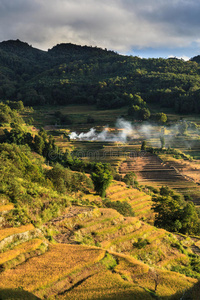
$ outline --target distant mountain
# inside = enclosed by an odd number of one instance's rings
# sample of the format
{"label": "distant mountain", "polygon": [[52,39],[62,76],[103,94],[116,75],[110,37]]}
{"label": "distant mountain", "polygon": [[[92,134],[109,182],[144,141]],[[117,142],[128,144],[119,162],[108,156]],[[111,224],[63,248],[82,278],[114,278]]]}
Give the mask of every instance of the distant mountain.
{"label": "distant mountain", "polygon": [[119,55],[113,51],[104,50],[100,48],[76,45],[69,43],[57,45],[47,51],[38,50],[24,42],[17,40],[11,40],[0,43],[0,99],[5,100],[22,100],[25,105],[56,104],[66,105],[74,103],[89,104],[94,104],[99,108],[105,108],[107,109],[131,104],[132,95],[139,94],[147,103],[154,102],[158,103],[162,106],[174,108],[178,112],[193,112],[200,113],[200,65],[195,63],[200,61],[198,56],[193,58],[187,62],[177,59],[143,59],[136,57]]}

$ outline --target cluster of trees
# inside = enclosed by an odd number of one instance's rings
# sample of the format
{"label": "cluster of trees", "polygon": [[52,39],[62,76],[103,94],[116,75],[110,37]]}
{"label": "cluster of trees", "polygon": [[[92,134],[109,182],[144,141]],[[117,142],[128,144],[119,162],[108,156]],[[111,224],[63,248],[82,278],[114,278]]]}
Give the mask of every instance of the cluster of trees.
{"label": "cluster of trees", "polygon": [[152,114],[147,106],[147,104],[142,98],[139,94],[133,94],[135,95],[129,94],[127,103],[129,103],[128,114],[132,119],[139,120],[150,120],[154,122],[156,122],[160,124],[165,124],[167,121],[167,115],[164,113],[163,112]]}
{"label": "cluster of trees", "polygon": [[3,142],[10,143],[10,144],[14,143],[18,145],[27,145],[34,151],[48,159],[49,158],[50,158],[52,154],[57,153],[58,153],[58,148],[55,144],[55,139],[51,136],[47,136],[47,132],[43,129],[39,129],[41,130],[34,136],[29,132],[26,131],[24,127],[17,123],[11,123],[11,130],[5,129],[4,130],[4,135]]}
{"label": "cluster of trees", "polygon": [[[29,105],[59,104],[64,105],[73,103],[90,104],[96,104],[99,109],[106,108],[121,107],[125,105],[130,105],[129,99],[129,95],[139,94],[146,103],[160,103],[160,106],[173,108],[177,112],[183,113],[200,112],[200,67],[198,58],[194,58],[187,62],[177,59],[142,59],[138,57],[128,56],[122,56],[112,51],[105,50],[95,47],[80,46],[71,44],[61,44],[54,47],[46,52],[35,49],[27,44],[18,40],[0,43],[0,61],[1,73],[0,78],[1,82],[0,93],[0,98],[13,100],[15,99],[22,100],[24,104]],[[147,107],[136,104],[130,104],[136,106],[131,108],[130,113],[145,119],[149,117],[149,112]]]}
{"label": "cluster of trees", "polygon": [[[19,123],[17,124],[22,123],[22,119],[17,112],[17,111],[12,109],[9,105],[5,104],[2,102],[0,102],[0,126],[2,126],[4,124],[8,124],[8,125],[12,122]],[[17,107],[19,102],[15,102]],[[10,105],[10,102],[9,103]]]}
{"label": "cluster of trees", "polygon": [[181,199],[180,195],[176,194],[171,190],[167,187],[162,187],[159,194],[153,197],[154,204],[153,209],[156,214],[155,217],[155,226],[166,229],[166,230],[174,232],[180,232],[184,234],[200,234],[200,222],[198,214],[193,202],[186,202]]}
{"label": "cluster of trees", "polygon": [[[1,140],[4,143],[20,145],[26,145],[33,151],[43,156],[50,164],[54,166],[53,168],[48,174],[47,178],[51,179],[54,185],[59,192],[63,192],[65,190],[72,192],[77,189],[84,190],[84,181],[88,187],[90,181],[87,176],[74,173],[74,175],[69,175],[69,171],[65,168],[80,172],[86,172],[90,173],[94,186],[96,192],[103,197],[105,197],[106,188],[108,187],[113,177],[114,171],[109,164],[86,162],[76,157],[72,157],[68,151],[63,152],[56,146],[54,138],[52,136],[48,136],[46,131],[42,128],[33,137],[33,134],[27,131],[26,127],[22,125],[23,121],[16,112],[17,111],[11,109],[8,105],[0,103],[0,113],[4,118],[3,124],[9,121],[10,123],[10,129],[4,129],[4,134]],[[55,162],[58,164],[54,167]]]}
{"label": "cluster of trees", "polygon": [[128,110],[128,115],[135,119],[146,120],[148,120],[149,119],[151,115],[150,111],[146,106],[146,102],[142,99],[140,95],[136,94],[134,96],[131,94],[130,93],[131,105]]}
{"label": "cluster of trees", "polygon": [[60,193],[64,193],[68,192],[69,193],[81,191],[86,193],[89,189],[93,189],[94,188],[92,180],[87,176],[83,173],[77,172],[73,172],[69,169],[64,167],[58,163],[56,163],[53,167],[52,169],[46,171],[46,177],[52,182],[55,189]]}

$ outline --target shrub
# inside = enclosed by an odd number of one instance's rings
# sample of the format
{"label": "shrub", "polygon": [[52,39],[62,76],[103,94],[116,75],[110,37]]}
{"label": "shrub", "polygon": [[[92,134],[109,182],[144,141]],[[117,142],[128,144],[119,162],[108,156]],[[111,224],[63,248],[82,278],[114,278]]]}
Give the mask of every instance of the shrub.
{"label": "shrub", "polygon": [[130,186],[137,185],[138,183],[136,180],[136,176],[134,172],[130,172],[128,173],[124,176],[123,180],[126,184],[126,185]]}
{"label": "shrub", "polygon": [[149,244],[148,240],[146,239],[138,238],[138,241],[134,243],[133,242],[133,246],[139,249],[141,249],[145,247],[145,246]]}
{"label": "shrub", "polygon": [[131,206],[128,202],[124,201],[123,202],[117,201],[111,201],[107,199],[103,201],[103,203],[107,208],[111,208],[114,209],[124,216],[126,217],[130,216],[134,217],[135,215],[135,214]]}
{"label": "shrub", "polygon": [[107,253],[106,254],[102,261],[100,262],[104,265],[105,265],[108,270],[112,270],[117,266],[117,262],[116,260],[111,254]]}

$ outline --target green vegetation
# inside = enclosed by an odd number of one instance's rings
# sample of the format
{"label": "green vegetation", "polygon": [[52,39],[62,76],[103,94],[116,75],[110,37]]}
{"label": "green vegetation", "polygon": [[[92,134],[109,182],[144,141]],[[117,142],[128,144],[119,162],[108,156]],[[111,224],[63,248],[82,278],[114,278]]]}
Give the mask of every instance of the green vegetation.
{"label": "green vegetation", "polygon": [[158,123],[163,124],[167,122],[167,115],[164,113],[156,113],[152,118],[152,119],[157,121]]}
{"label": "green vegetation", "polygon": [[105,265],[108,270],[113,270],[117,265],[116,259],[109,253],[106,253],[106,254],[102,261],[100,262],[104,265]]}
{"label": "green vegetation", "polygon": [[123,181],[125,182],[127,186],[138,186],[138,183],[137,178],[134,172],[130,172],[128,173],[123,177]]}
{"label": "green vegetation", "polygon": [[180,195],[176,194],[171,190],[167,187],[161,187],[160,190],[160,194],[153,197],[154,204],[153,209],[156,214],[155,219],[155,226],[157,226],[173,232],[180,232],[186,234],[195,234],[200,235],[200,222],[196,208],[192,202],[185,202],[181,201]]}
{"label": "green vegetation", "polygon": [[103,201],[103,203],[105,206],[105,207],[114,209],[120,213],[122,215],[127,217],[129,216],[134,217],[135,215],[135,214],[130,204],[126,201],[120,202],[122,201],[110,201],[107,199]]}
{"label": "green vegetation", "polygon": [[[28,131],[26,126],[22,124],[23,120],[18,114],[7,105],[1,104],[2,110],[9,116],[10,126],[4,132],[2,140],[6,143],[0,143],[1,177],[0,194],[8,199],[15,204],[15,208],[11,212],[6,215],[7,222],[13,225],[18,224],[26,224],[32,222],[35,224],[43,222],[57,216],[65,207],[69,206],[71,201],[70,197],[65,195],[80,192],[87,193],[95,188],[96,192],[104,198],[106,190],[112,179],[112,170],[108,164],[83,162],[81,159],[71,157],[69,152],[62,153],[56,145],[53,137],[48,135],[44,129],[40,129],[38,133],[34,135]],[[36,164],[34,161],[34,155],[31,150],[37,152],[40,156]],[[50,167],[42,168],[46,158],[51,163]],[[82,173],[83,171],[87,171],[91,173],[91,178]],[[43,195],[45,204],[40,200]],[[76,172],[81,170],[82,172]]]}
{"label": "green vegetation", "polygon": [[113,179],[111,172],[108,170],[107,166],[99,163],[100,164],[96,164],[95,171],[91,175],[92,180],[94,184],[95,191],[102,197],[105,197],[107,188],[110,184],[112,179]]}

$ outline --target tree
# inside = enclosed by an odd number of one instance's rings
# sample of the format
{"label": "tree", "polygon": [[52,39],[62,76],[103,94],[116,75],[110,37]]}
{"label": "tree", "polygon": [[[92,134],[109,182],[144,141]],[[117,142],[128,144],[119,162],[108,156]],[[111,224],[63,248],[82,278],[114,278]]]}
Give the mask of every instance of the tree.
{"label": "tree", "polygon": [[140,95],[136,94],[135,93],[133,97],[130,93],[130,98],[132,102],[132,104],[136,105],[140,107],[145,107],[146,106],[146,102],[142,99]]}
{"label": "tree", "polygon": [[61,193],[65,193],[67,191],[72,191],[72,186],[73,184],[77,185],[76,184],[75,180],[72,180],[72,174],[73,174],[69,169],[65,168],[61,165],[58,163],[56,163],[53,167],[53,168],[49,170],[48,169],[46,174],[48,179],[50,179],[53,183],[54,187],[57,191]]}
{"label": "tree", "polygon": [[43,139],[40,135],[36,135],[34,138],[34,148],[37,153],[41,155],[42,155],[44,147],[45,147],[45,144]]}
{"label": "tree", "polygon": [[11,123],[11,126],[12,128],[10,132],[6,129],[4,130],[6,141],[6,142],[10,143],[14,143],[20,145],[20,144],[24,144],[25,133],[23,129],[20,125],[15,123]]}
{"label": "tree", "polygon": [[153,199],[154,202],[153,209],[156,214],[155,219],[155,226],[157,226],[173,232],[180,232],[184,234],[199,234],[200,230],[200,223],[197,211],[193,203],[189,202],[185,203],[185,202],[181,200],[180,195],[174,193],[173,191],[166,187],[162,187],[160,190],[160,196],[154,196]]}
{"label": "tree", "polygon": [[199,220],[197,212],[195,207],[193,203],[194,202],[188,202],[184,208],[183,207],[181,219],[182,227],[181,232],[189,234],[195,233],[199,233]]}
{"label": "tree", "polygon": [[161,280],[159,272],[158,274],[154,268],[149,268],[149,273],[148,271],[149,278],[153,280],[155,284],[154,291],[155,294],[157,292],[157,288],[160,283]]}
{"label": "tree", "polygon": [[160,123],[163,124],[167,122],[167,115],[165,113],[161,112],[162,113],[156,113],[155,116],[155,120]]}
{"label": "tree", "polygon": [[140,108],[138,105],[132,105],[128,110],[128,115],[133,117],[138,118],[139,117],[139,113],[141,109]]}
{"label": "tree", "polygon": [[48,136],[46,130],[45,132],[44,128],[40,128],[39,132],[37,133],[44,139],[42,140],[46,141]]}
{"label": "tree", "polygon": [[158,197],[154,197],[153,199],[154,203],[153,208],[154,212],[156,212],[155,221],[155,226],[157,226],[165,229],[171,231],[176,231],[174,224],[177,219],[180,219],[181,211],[180,204],[170,196],[160,196]]}
{"label": "tree", "polygon": [[148,120],[150,118],[151,114],[149,109],[147,108],[144,108],[140,109],[140,110],[139,114],[141,119],[144,120]]}
{"label": "tree", "polygon": [[12,109],[19,110],[23,110],[24,108],[23,102],[21,101],[8,101],[10,100],[6,101],[6,104]]}
{"label": "tree", "polygon": [[124,176],[123,180],[126,184],[128,186],[133,186],[138,184],[138,183],[136,179],[136,174],[134,172],[130,172],[128,173]]}
{"label": "tree", "polygon": [[113,177],[112,176],[111,172],[107,169],[103,168],[98,168],[100,169],[95,172],[94,171],[91,175],[91,178],[93,182],[95,190],[101,197],[105,197],[107,188],[110,184]]}

